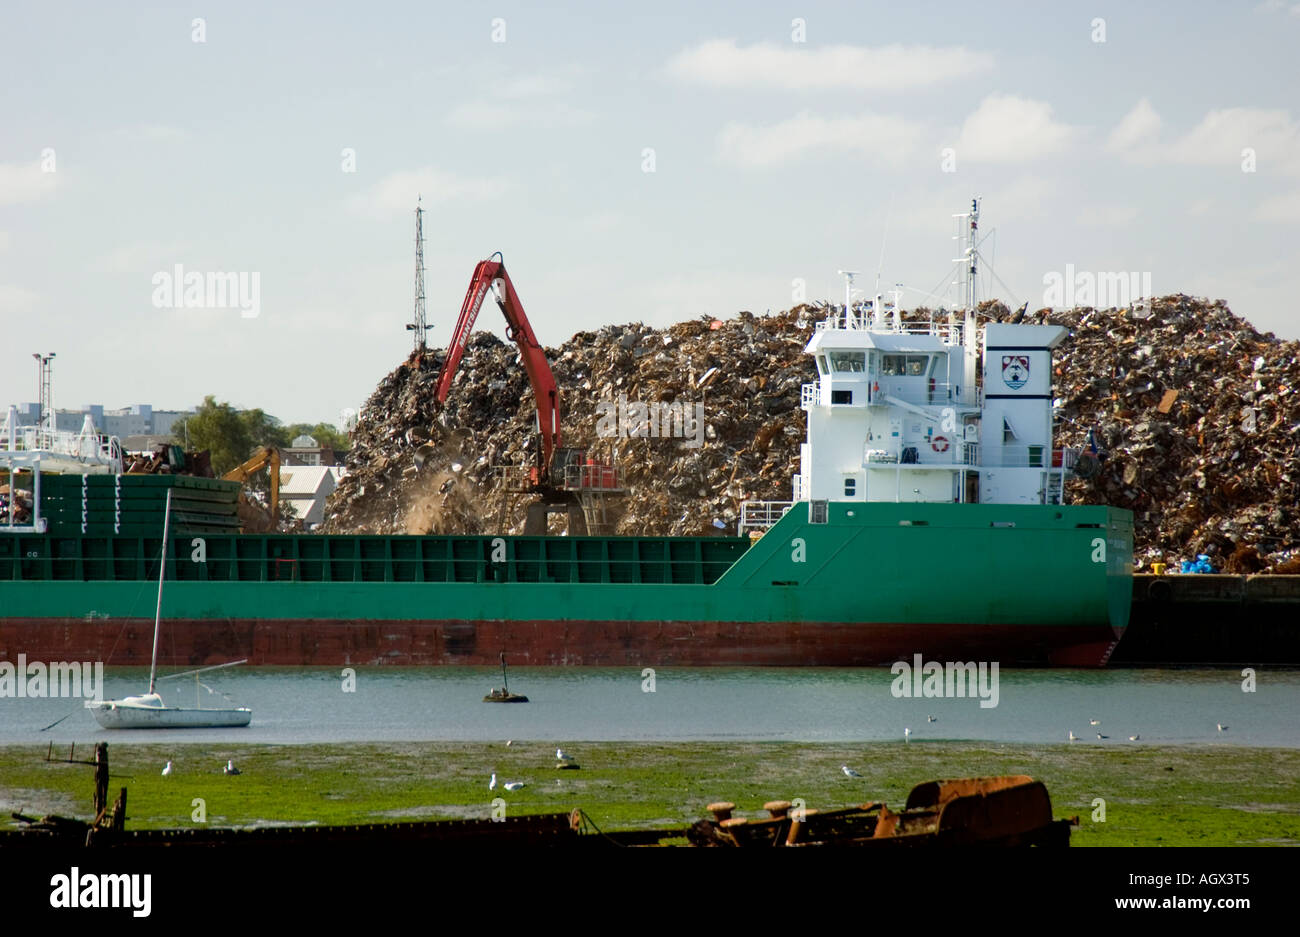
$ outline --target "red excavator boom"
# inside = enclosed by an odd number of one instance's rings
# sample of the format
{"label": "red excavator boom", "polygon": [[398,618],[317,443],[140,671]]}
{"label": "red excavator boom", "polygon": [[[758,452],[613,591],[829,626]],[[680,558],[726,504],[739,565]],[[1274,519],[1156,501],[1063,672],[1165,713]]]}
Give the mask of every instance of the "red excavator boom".
{"label": "red excavator boom", "polygon": [[436,395],[439,403],[444,403],[487,292],[498,281],[496,300],[507,321],[507,337],[518,345],[529,379],[537,408],[538,431],[541,438],[539,465],[542,479],[549,473],[553,456],[561,444],[560,413],[558,388],[544,351],[536,339],[504,264],[502,255],[498,252],[477,265],[462,305],[455,331],[448,346],[447,355],[436,384]]}

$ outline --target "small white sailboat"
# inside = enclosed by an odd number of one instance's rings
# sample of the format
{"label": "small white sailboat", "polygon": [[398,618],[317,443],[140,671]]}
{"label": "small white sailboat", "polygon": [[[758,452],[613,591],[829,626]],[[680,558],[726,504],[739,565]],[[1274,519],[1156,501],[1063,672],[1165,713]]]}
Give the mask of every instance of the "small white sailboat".
{"label": "small white sailboat", "polygon": [[[156,690],[156,664],[160,632],[162,591],[165,578],[172,491],[168,490],[166,502],[156,615],[148,692],[140,696],[130,696],[117,700],[87,700],[85,704],[101,727],[111,729],[178,728],[231,728],[248,726],[251,720],[251,708],[202,708],[198,699],[194,708],[168,707]],[[177,674],[171,677],[196,675],[196,693],[199,686],[197,674],[245,662],[240,661]]]}

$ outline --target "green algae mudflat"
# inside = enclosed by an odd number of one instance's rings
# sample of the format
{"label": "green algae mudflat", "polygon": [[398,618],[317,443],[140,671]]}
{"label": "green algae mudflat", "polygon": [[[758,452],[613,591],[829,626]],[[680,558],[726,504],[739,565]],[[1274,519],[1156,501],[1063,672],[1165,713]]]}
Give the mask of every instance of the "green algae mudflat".
{"label": "green algae mudflat", "polygon": [[[944,777],[1028,774],[1046,783],[1056,818],[1079,815],[1073,846],[1300,845],[1300,750],[1214,746],[1120,746],[1083,743],[1025,746],[964,742],[843,744],[765,743],[574,743],[558,740],[581,770],[556,770],[555,741],[519,741],[509,745],[497,743],[397,743],[214,746],[110,743],[111,793],[129,787],[129,828],[185,828],[202,813],[208,826],[330,824],[491,817],[497,797],[509,814],[548,813],[580,807],[603,829],[686,826],[706,816],[710,801],[731,800],[740,816],[762,816],[765,800],[802,798],[808,807],[835,808],[878,799],[900,809],[912,785]],[[86,766],[45,761],[45,746],[0,746],[0,829],[17,829],[11,811],[89,818],[93,770]],[[526,785],[514,792],[488,789],[491,774]],[[77,745],[76,758],[92,758],[92,743]],[[236,777],[221,773],[228,759],[243,772]],[[174,764],[170,777],[160,775],[168,760]],[[863,775],[846,777],[842,764]]]}

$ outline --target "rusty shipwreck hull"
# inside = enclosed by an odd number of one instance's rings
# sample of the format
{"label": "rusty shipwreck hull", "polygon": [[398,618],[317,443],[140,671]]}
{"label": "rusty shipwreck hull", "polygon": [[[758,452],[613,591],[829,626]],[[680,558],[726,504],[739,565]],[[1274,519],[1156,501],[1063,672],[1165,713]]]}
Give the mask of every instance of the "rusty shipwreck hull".
{"label": "rusty shipwreck hull", "polygon": [[696,822],[687,837],[696,846],[751,847],[836,845],[892,848],[938,846],[1068,846],[1077,818],[1054,820],[1049,796],[1044,783],[1023,775],[929,781],[913,787],[903,811],[896,814],[881,802],[838,810],[792,809],[789,801],[770,802],[764,806],[770,815],[756,820],[731,815],[735,805],[726,801],[710,805],[716,819]]}
{"label": "rusty shipwreck hull", "polygon": [[[658,666],[882,666],[921,652],[930,660],[995,660],[1007,665],[1097,666],[1105,663],[1119,639],[1109,629],[1085,626],[986,625],[976,630],[964,625],[914,623],[571,620],[567,621],[360,620],[278,619],[168,619],[158,654],[162,666],[201,666],[240,658],[261,666],[454,665],[495,666],[504,650],[515,665]],[[16,659],[19,652],[34,660],[101,660],[113,666],[149,665],[154,622],[144,618],[11,618],[0,620],[0,660]]]}

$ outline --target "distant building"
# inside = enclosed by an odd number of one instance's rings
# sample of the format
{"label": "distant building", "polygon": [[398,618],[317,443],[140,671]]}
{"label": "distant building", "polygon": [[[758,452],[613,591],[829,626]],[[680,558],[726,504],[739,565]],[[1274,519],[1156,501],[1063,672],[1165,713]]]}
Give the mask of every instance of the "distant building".
{"label": "distant building", "polygon": [[304,530],[309,530],[322,522],[325,502],[329,494],[334,490],[345,473],[345,469],[335,466],[303,466],[282,467],[280,475],[280,502],[294,506],[293,518],[301,521]]}
{"label": "distant building", "polygon": [[[77,432],[82,429],[86,415],[90,415],[96,430],[100,433],[124,439],[129,436],[170,436],[175,423],[181,418],[194,415],[194,411],[177,411],[155,410],[151,405],[141,404],[119,409],[106,409],[102,404],[86,404],[76,409],[55,409],[56,429]],[[39,405],[35,403],[16,404],[20,425],[33,426],[39,422]]]}
{"label": "distant building", "polygon": [[338,453],[330,446],[321,446],[315,438],[309,435],[304,434],[296,437],[292,440],[290,448],[281,450],[282,464],[288,466],[340,466],[344,464],[343,453]]}

